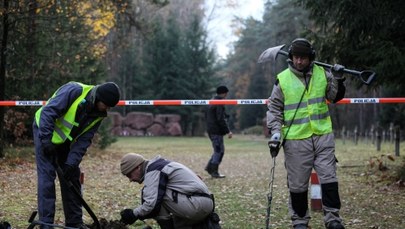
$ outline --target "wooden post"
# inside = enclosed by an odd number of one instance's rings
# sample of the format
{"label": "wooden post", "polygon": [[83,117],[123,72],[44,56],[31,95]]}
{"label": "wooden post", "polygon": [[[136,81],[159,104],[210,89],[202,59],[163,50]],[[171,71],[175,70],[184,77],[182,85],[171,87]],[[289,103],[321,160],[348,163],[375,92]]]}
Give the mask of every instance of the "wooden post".
{"label": "wooden post", "polygon": [[378,125],[376,129],[376,143],[377,151],[381,151],[381,139],[382,141],[381,136],[381,129],[379,125]]}
{"label": "wooden post", "polygon": [[370,131],[371,136],[371,140],[372,144],[375,144],[375,140],[374,129],[374,125],[372,125]]}
{"label": "wooden post", "polygon": [[356,146],[358,143],[358,128],[356,125],[354,130],[354,134],[353,138],[354,136],[354,142]]}
{"label": "wooden post", "polygon": [[400,156],[400,130],[399,126],[396,126],[395,131],[395,156]]}
{"label": "wooden post", "polygon": [[341,136],[343,143],[344,145],[345,143],[345,136],[346,138],[345,133],[345,126],[343,126],[341,130]]}
{"label": "wooden post", "polygon": [[390,140],[391,144],[394,140],[394,125],[391,121],[389,129]]}
{"label": "wooden post", "polygon": [[365,135],[365,143],[368,144],[368,139],[369,133],[367,129],[366,129],[364,133]]}

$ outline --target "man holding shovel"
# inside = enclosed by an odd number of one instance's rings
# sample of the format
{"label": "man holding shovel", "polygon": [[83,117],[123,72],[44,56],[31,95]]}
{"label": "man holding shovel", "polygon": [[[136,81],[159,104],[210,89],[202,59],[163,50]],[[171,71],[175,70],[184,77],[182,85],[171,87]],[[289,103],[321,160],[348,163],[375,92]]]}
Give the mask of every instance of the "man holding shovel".
{"label": "man holding shovel", "polygon": [[332,125],[326,100],[335,103],[344,97],[345,89],[343,73],[344,67],[340,65],[334,65],[330,71],[314,63],[315,51],[309,41],[300,37],[293,41],[288,51],[288,68],[278,74],[268,105],[267,124],[271,135],[270,146],[273,157],[277,156],[279,148],[284,147],[285,165],[287,172],[288,187],[290,192],[289,211],[291,216],[292,224],[295,229],[307,229],[310,218],[308,210],[308,191],[309,179],[313,168],[319,176],[322,192],[322,200],[325,226],[329,229],[344,229],[339,213],[341,205],[338,188],[338,179],[336,175],[336,165],[334,136],[332,130]]}
{"label": "man holding shovel", "polygon": [[83,224],[82,215],[82,199],[79,193],[72,191],[71,186],[80,190],[80,170],[79,165],[103,119],[107,116],[107,111],[119,102],[120,94],[118,86],[114,83],[108,82],[97,86],[84,84],[76,82],[69,82],[59,88],[47,102],[45,106],[41,107],[36,113],[33,125],[33,131],[36,155],[38,182],[38,206],[39,220],[44,223],[41,227],[43,229],[53,227],[47,225],[53,225],[55,213],[55,202],[56,198],[55,187],[55,182],[56,174],[58,173],[61,189],[63,208],[65,215],[65,226],[75,228],[88,228]]}

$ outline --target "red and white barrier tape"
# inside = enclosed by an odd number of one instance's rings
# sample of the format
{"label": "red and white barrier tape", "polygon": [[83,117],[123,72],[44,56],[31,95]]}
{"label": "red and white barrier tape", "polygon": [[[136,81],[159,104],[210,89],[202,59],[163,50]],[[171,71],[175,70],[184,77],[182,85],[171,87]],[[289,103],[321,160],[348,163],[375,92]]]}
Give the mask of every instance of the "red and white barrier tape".
{"label": "red and white barrier tape", "polygon": [[[268,100],[266,99],[225,99],[223,100],[120,100],[117,106],[177,106],[200,105],[250,105],[267,104]],[[405,98],[345,98],[338,102],[338,104],[366,104],[389,103],[405,103]],[[40,106],[44,105],[46,101],[22,100],[18,101],[0,101],[0,106]]]}

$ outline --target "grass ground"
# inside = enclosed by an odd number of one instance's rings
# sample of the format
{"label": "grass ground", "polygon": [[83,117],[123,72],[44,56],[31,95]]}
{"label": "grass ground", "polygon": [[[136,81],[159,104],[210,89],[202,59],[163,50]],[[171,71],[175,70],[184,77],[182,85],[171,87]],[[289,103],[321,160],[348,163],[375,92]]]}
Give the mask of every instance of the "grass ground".
{"label": "grass ground", "polygon": [[[98,217],[110,220],[118,219],[120,210],[129,207],[135,207],[140,201],[140,185],[130,182],[119,173],[119,160],[125,153],[132,152],[143,154],[147,159],[159,155],[180,162],[188,166],[202,177],[216,197],[216,210],[222,219],[222,227],[226,229],[236,229],[265,228],[265,224],[270,172],[270,154],[264,137],[236,135],[233,139],[225,139],[226,154],[220,167],[221,172],[228,176],[224,179],[212,179],[203,169],[212,152],[208,138],[200,137],[157,137],[121,138],[105,151],[98,151],[94,148],[89,150],[81,165],[82,170],[85,174],[84,198]],[[354,229],[366,228],[385,229],[405,228],[405,189],[400,187],[391,178],[397,168],[404,165],[403,158],[394,157],[395,161],[390,160],[384,155],[393,154],[393,145],[384,144],[381,152],[377,152],[371,143],[362,143],[355,145],[347,140],[345,144],[337,140],[336,153],[339,160],[338,174],[340,181],[340,193],[342,201],[342,209],[341,213],[347,228]],[[36,172],[33,154],[27,154],[13,149],[5,159],[0,160],[0,221],[6,220],[12,224],[13,228],[27,228],[27,221],[32,211],[36,210]],[[283,165],[283,155],[281,152],[277,159],[273,197],[271,205],[271,228],[291,228],[287,210],[288,193],[286,185],[286,174]],[[322,212],[311,212],[312,217],[311,224],[312,228],[323,228]],[[372,163],[380,161],[389,169],[383,172],[369,166],[370,158]],[[56,223],[64,223],[60,200],[58,200]],[[142,228],[144,223],[138,222],[130,228]],[[91,218],[85,213],[85,222],[92,223]],[[148,221],[154,228],[158,228],[153,221]],[[405,153],[402,143],[401,154]]]}

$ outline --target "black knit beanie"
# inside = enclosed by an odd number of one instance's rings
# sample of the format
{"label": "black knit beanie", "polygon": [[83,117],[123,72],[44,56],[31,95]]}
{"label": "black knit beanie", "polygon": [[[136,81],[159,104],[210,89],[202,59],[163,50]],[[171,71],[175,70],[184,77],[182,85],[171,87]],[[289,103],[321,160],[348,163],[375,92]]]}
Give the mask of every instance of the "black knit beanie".
{"label": "black knit beanie", "polygon": [[220,86],[216,89],[216,93],[219,94],[223,94],[228,92],[229,91],[227,87],[225,86]]}
{"label": "black knit beanie", "polygon": [[112,82],[106,82],[108,83],[104,83],[98,86],[96,90],[96,99],[102,102],[109,107],[114,107],[119,102],[120,96],[119,86]]}

